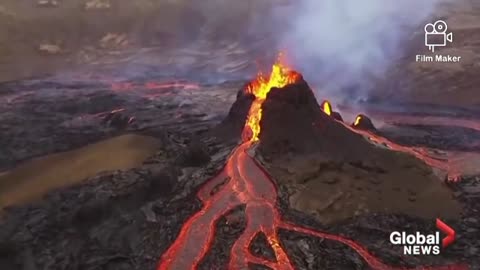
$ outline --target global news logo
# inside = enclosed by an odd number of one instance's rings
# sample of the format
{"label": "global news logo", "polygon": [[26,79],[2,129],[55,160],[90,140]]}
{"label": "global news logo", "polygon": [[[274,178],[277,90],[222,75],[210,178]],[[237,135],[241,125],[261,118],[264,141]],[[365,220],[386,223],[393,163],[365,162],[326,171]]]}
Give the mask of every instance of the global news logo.
{"label": "global news logo", "polygon": [[436,47],[445,47],[449,41],[449,43],[453,42],[453,32],[447,33],[447,29],[448,27],[446,22],[442,20],[437,20],[434,24],[430,23],[426,24],[424,29],[425,31],[425,44],[429,49],[430,51],[434,52]]}
{"label": "global news logo", "polygon": [[[403,245],[403,255],[439,255],[442,248],[446,248],[454,242],[456,233],[452,228],[439,219],[436,219],[436,226],[439,231],[432,234],[422,234],[421,232],[417,232],[410,234],[403,232],[395,231],[390,234],[390,243],[394,245]],[[441,232],[446,235],[442,240],[440,237]]]}

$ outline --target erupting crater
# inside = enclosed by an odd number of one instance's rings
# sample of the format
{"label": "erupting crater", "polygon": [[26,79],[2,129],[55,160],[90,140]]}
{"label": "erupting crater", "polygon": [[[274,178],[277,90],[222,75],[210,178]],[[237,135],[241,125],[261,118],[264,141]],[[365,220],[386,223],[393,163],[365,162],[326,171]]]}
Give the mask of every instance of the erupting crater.
{"label": "erupting crater", "polygon": [[[375,157],[384,158],[381,154],[384,149],[379,150],[360,135],[354,132],[332,117],[331,113],[325,113],[318,104],[311,90],[300,75],[277,62],[268,77],[260,75],[240,92],[227,120],[231,122],[243,123],[241,134],[242,141],[231,154],[223,170],[215,177],[204,184],[198,191],[197,195],[203,204],[202,209],[189,218],[183,225],[175,241],[161,257],[157,270],[181,270],[196,269],[211,247],[215,234],[215,225],[221,217],[239,205],[245,205],[246,227],[231,249],[227,269],[236,270],[249,269],[249,263],[263,265],[272,269],[289,270],[295,268],[278,235],[278,230],[283,229],[343,243],[357,252],[373,270],[404,269],[386,265],[358,243],[344,237],[302,227],[283,220],[278,208],[278,191],[275,184],[254,156],[256,149],[274,165],[279,165],[280,157],[293,153],[300,155],[321,154],[321,158],[349,164],[364,159],[365,153],[371,151]],[[275,260],[271,261],[254,256],[249,250],[250,243],[259,232],[264,234],[275,255]],[[425,267],[415,269],[468,269],[461,266]]]}

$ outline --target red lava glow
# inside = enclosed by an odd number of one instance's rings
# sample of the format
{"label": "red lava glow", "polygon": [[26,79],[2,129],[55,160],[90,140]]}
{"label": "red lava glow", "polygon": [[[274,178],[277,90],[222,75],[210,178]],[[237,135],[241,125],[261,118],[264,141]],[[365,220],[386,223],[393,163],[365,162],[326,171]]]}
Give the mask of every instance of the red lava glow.
{"label": "red lava glow", "polygon": [[114,82],[110,84],[113,91],[123,91],[146,90],[153,90],[174,89],[178,89],[195,90],[199,89],[199,85],[194,83],[176,82],[147,82],[142,84],[130,82]]}
{"label": "red lava glow", "polygon": [[[435,158],[429,153],[429,149],[421,147],[410,147],[397,144],[384,137],[379,136],[371,132],[363,130],[359,130],[346,125],[342,122],[340,122],[352,131],[367,137],[372,142],[383,145],[395,151],[399,151],[413,155],[430,166],[441,170],[447,172],[447,181],[452,182],[457,182],[461,180],[461,171],[455,163],[455,160],[442,158]],[[480,122],[477,120],[456,118],[437,116],[417,116],[401,115],[397,113],[389,113],[377,111],[371,111],[371,115],[376,117],[389,124],[419,124],[469,128],[475,130],[480,131]],[[361,117],[357,116],[353,125],[355,127],[361,119]],[[347,107],[343,107],[342,110],[352,113],[352,109]],[[473,144],[472,147],[476,147],[478,145]]]}
{"label": "red lava glow", "polygon": [[[323,238],[343,243],[354,250],[375,270],[398,270],[406,268],[391,267],[383,263],[359,244],[347,238],[298,226],[283,221],[281,215],[276,207],[278,194],[274,183],[259,163],[248,154],[249,150],[254,150],[258,138],[255,130],[261,117],[261,110],[257,107],[252,108],[244,132],[250,132],[249,136],[243,136],[244,142],[234,150],[220,174],[206,182],[196,194],[203,204],[202,209],[189,218],[183,225],[175,241],[161,257],[157,270],[192,270],[196,269],[211,247],[215,234],[215,226],[220,217],[240,205],[245,205],[246,227],[242,234],[235,242],[230,252],[228,270],[241,270],[248,269],[248,264],[253,263],[263,265],[278,270],[293,270],[294,267],[282,245],[278,236],[278,229],[280,228],[315,237]],[[249,252],[249,244],[260,231],[265,234],[276,258],[275,262],[256,257]],[[414,269],[433,270],[461,270],[468,269],[468,267],[455,265],[442,267],[418,267]],[[274,69],[273,78],[278,75],[287,74]],[[262,99],[266,94],[262,92],[257,98]],[[287,80],[280,78],[281,85]],[[270,86],[271,82],[264,81]],[[259,89],[271,90],[261,87]]]}
{"label": "red lava glow", "polygon": [[[247,218],[247,225],[242,235],[236,241],[230,252],[229,270],[239,270],[248,269],[248,263],[254,263],[281,270],[291,270],[295,269],[286,252],[282,247],[277,233],[279,228],[312,236],[340,242],[355,250],[368,264],[374,270],[401,270],[406,268],[388,266],[375,257],[364,247],[352,240],[344,237],[306,228],[282,221],[280,214],[276,207],[277,201],[277,190],[270,178],[262,168],[247,152],[253,145],[253,142],[245,142],[236,148],[228,160],[225,168],[220,174],[206,183],[199,191],[197,195],[204,205],[202,209],[187,220],[184,224],[176,240],[162,256],[157,270],[190,270],[197,269],[198,265],[210,248],[215,234],[215,225],[219,218],[239,205],[246,205],[245,214]],[[276,256],[276,263],[271,261],[256,257],[249,252],[250,243],[258,232],[264,232]],[[431,267],[418,267],[413,269],[426,270],[467,270],[468,266],[458,265]],[[213,190],[226,180],[228,181],[216,194]]]}
{"label": "red lava glow", "polygon": [[[371,141],[377,144],[386,146],[386,147],[395,151],[403,152],[412,155],[421,160],[430,166],[441,170],[447,172],[448,182],[458,182],[461,178],[461,174],[460,170],[447,160],[439,159],[432,157],[428,152],[428,148],[403,146],[395,143],[391,141],[384,137],[379,136],[371,132],[363,130],[359,130],[351,127],[342,123],[347,128],[354,132],[355,132],[366,137]],[[354,126],[357,124],[360,119],[357,117],[355,121]]]}
{"label": "red lava glow", "polygon": [[375,135],[366,131],[357,131],[358,133],[362,133],[374,142],[385,145],[389,148],[395,151],[399,151],[413,155],[419,159],[423,161],[430,166],[441,170],[447,172],[448,176],[448,181],[453,182],[458,182],[461,178],[461,172],[448,161],[436,159],[430,156],[426,148],[416,147],[412,147],[402,146],[394,143],[385,138]]}
{"label": "red lava glow", "polygon": [[[476,119],[470,119],[457,117],[437,116],[429,116],[407,115],[399,113],[392,113],[368,109],[368,116],[380,119],[386,123],[391,124],[412,124],[423,125],[440,126],[457,127],[466,128],[478,131],[480,131],[480,122]],[[354,114],[354,108],[345,106],[342,106],[341,111]]]}

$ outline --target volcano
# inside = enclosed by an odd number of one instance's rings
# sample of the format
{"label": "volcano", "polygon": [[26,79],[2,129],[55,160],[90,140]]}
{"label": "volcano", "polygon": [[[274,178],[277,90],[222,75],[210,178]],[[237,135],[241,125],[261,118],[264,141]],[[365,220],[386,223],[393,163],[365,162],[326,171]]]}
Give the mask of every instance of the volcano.
{"label": "volcano", "polygon": [[[267,92],[261,106],[261,117],[259,121],[257,147],[256,155],[259,160],[263,160],[267,170],[279,184],[285,186],[290,194],[288,203],[293,209],[312,214],[325,223],[333,223],[367,213],[376,212],[400,213],[427,218],[445,217],[456,218],[460,215],[460,206],[452,197],[451,192],[433,172],[428,159],[422,160],[420,156],[415,156],[406,151],[397,151],[376,143],[375,127],[370,119],[362,114],[357,117],[358,122],[350,127],[333,115],[333,110],[329,103],[319,104],[311,88],[300,74],[289,71],[291,83],[286,84],[282,87],[273,87]],[[249,108],[255,104],[256,97],[249,88],[250,84],[240,90],[228,116],[221,125],[228,126],[234,138],[245,140],[244,124],[248,126]]]}
{"label": "volcano", "polygon": [[[300,154],[323,153],[331,159],[344,161],[365,160],[365,153],[370,152],[373,156],[378,154],[370,143],[366,141],[362,135],[358,134],[347,128],[335,116],[333,111],[325,112],[318,103],[313,92],[308,84],[300,74],[291,72],[292,82],[282,87],[272,87],[265,95],[265,100],[262,104],[262,116],[259,122],[261,128],[258,132],[259,150],[265,157],[289,154]],[[252,85],[247,85],[238,92],[236,100],[230,110],[228,115],[221,125],[222,130],[229,130],[232,137],[240,139],[248,118],[249,110],[255,100],[255,96],[249,89]]]}
{"label": "volcano", "polygon": [[[316,217],[321,223],[329,223],[352,217],[363,211],[415,214],[423,217],[456,216],[460,208],[450,197],[449,191],[433,175],[431,170],[424,163],[409,155],[379,148],[337,120],[327,111],[321,110],[312,90],[300,75],[279,64],[275,64],[269,77],[259,76],[239,92],[227,118],[220,124],[219,131],[230,129],[230,135],[240,140],[240,144],[233,150],[223,170],[215,177],[206,182],[196,193],[203,205],[202,209],[185,221],[175,241],[161,257],[157,270],[178,269],[196,269],[211,248],[215,238],[217,221],[238,207],[242,207],[246,220],[245,228],[230,249],[227,269],[248,269],[251,263],[274,269],[294,270],[294,266],[280,239],[278,230],[282,229],[335,241],[347,245],[358,253],[372,269],[384,270],[397,268],[386,265],[354,241],[344,237],[310,229],[286,221],[278,208],[278,200],[287,197],[289,202],[287,207]],[[251,253],[249,247],[254,238],[263,234],[276,260],[260,258]],[[278,194],[286,190],[289,195]],[[444,269],[427,267],[423,269]]]}
{"label": "volcano", "polygon": [[297,81],[282,88],[273,88],[269,93],[263,105],[263,116],[260,124],[262,128],[260,135],[259,152],[266,157],[276,157],[284,155],[291,155],[321,153],[331,159],[348,162],[350,161],[364,159],[366,152],[371,152],[372,147],[362,136],[348,129],[340,122],[335,120],[331,112],[322,110],[307,82],[301,78]]}

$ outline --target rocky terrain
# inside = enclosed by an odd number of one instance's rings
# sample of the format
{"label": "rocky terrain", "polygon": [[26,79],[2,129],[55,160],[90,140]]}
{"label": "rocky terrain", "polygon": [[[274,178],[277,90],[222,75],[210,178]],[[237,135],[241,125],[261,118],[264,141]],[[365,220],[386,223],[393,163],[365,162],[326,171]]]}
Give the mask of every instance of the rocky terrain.
{"label": "rocky terrain", "polygon": [[[243,86],[264,63],[271,64],[276,52],[271,46],[272,34],[267,25],[252,29],[253,21],[266,16],[272,1],[244,1],[233,6],[218,5],[216,10],[207,9],[212,5],[193,4],[185,0],[169,1],[86,0],[30,1],[5,0],[0,3],[0,210],[0,269],[154,269],[162,255],[174,241],[184,222],[202,207],[195,191],[220,171],[239,140],[252,97],[244,94]],[[328,97],[328,91],[317,91],[315,97],[308,87],[290,86],[290,96],[274,90],[265,104],[264,130],[255,156],[278,186],[279,208],[285,221],[353,239],[390,266],[441,265],[464,262],[472,269],[480,269],[479,245],[480,179],[480,132],[477,87],[478,59],[479,7],[474,0],[462,0],[439,11],[439,16],[444,16],[455,36],[455,42],[441,52],[462,55],[465,62],[437,66],[414,63],[414,54],[425,53],[421,32],[413,35],[410,51],[364,102],[344,102],[338,109],[345,120],[345,126],[325,116],[316,102]],[[297,269],[369,269],[368,264],[351,248],[334,241],[280,228],[279,240]],[[440,217],[457,231],[457,241],[438,256],[403,256],[401,247],[388,244],[390,231],[433,232],[435,217]],[[212,247],[200,263],[199,269],[225,269],[231,246],[247,227],[246,210],[240,205],[217,220]],[[448,177],[410,155],[396,152],[386,145],[352,132],[348,127],[358,112],[370,116],[376,129],[373,134],[433,157],[464,173],[456,183],[443,181]],[[259,233],[249,247],[251,253],[271,261],[275,259],[264,235]],[[321,115],[324,119],[312,127],[313,115]],[[266,269],[257,264],[250,269]]]}
{"label": "rocky terrain", "polygon": [[439,180],[428,166],[411,156],[375,146],[367,141],[360,135],[353,132],[321,111],[311,89],[305,81],[280,89],[273,89],[269,94],[263,106],[262,127],[258,152],[268,165],[268,170],[277,181],[288,188],[290,207],[299,211],[311,214],[326,224],[369,212],[403,213],[428,219],[438,217],[457,218],[461,207],[452,199],[451,192]]}
{"label": "rocky terrain", "polygon": [[[280,0],[218,3],[213,0],[199,4],[187,0],[169,1],[85,0],[63,1],[25,1],[5,0],[0,5],[0,81],[7,81],[75,70],[86,74],[112,68],[129,75],[161,70],[166,73],[162,66],[169,66],[169,74],[181,75],[185,78],[204,70],[210,79],[228,79],[228,76],[251,75],[261,59],[271,64],[268,58],[276,53],[273,41],[277,38],[271,28],[279,22],[258,23],[259,18],[268,16],[272,8],[287,5],[291,2]],[[454,42],[446,48],[442,48],[438,53],[463,57],[459,63],[417,63],[414,58],[418,54],[430,55],[424,44],[423,25],[418,25],[418,31],[412,33],[411,39],[402,44],[405,50],[404,57],[393,63],[387,77],[379,81],[374,89],[369,90],[369,99],[402,103],[424,103],[475,107],[479,103],[474,92],[479,82],[476,74],[478,70],[479,6],[475,0],[457,0],[442,6],[432,17],[445,19],[454,35]],[[213,17],[211,6],[217,7]]]}
{"label": "rocky terrain", "polygon": [[[448,5],[445,5],[431,21],[433,22],[438,19],[444,19],[448,25],[448,31],[453,33],[454,37],[453,42],[445,48],[441,48],[434,53],[430,52],[424,45],[424,35],[423,26],[419,26],[418,31],[412,35],[409,44],[405,44],[408,49],[403,58],[399,60],[388,74],[387,78],[373,91],[372,99],[387,100],[403,103],[422,103],[475,108],[480,102],[474,92],[480,82],[477,77],[480,52],[479,44],[480,36],[480,27],[478,23],[480,15],[480,7],[478,2],[473,0],[450,1]],[[415,61],[416,55],[437,55],[462,56],[460,63],[424,63]]]}
{"label": "rocky terrain", "polygon": [[[28,1],[5,0],[0,3],[0,81],[8,81],[76,70],[90,71],[107,68],[111,63],[124,71],[126,65],[155,66],[166,62],[170,56],[176,58],[171,49],[182,48],[190,52],[184,52],[182,57],[189,61],[202,57],[218,63],[226,55],[225,50],[236,43],[252,38],[247,33],[250,26],[248,19],[254,18],[253,10],[266,11],[266,2],[245,1],[241,3],[223,3],[213,0],[200,4],[186,0],[169,1],[165,0],[156,1],[142,0],[137,1],[119,0]],[[250,45],[241,49],[244,58],[250,55],[244,52],[256,46]],[[175,59],[176,65],[182,65],[182,59]],[[216,17],[211,15],[214,5]],[[230,52],[235,54],[235,49],[231,47]],[[205,55],[209,50],[211,55]]]}
{"label": "rocky terrain", "polygon": [[[4,269],[41,269],[45,268],[60,269],[153,269],[162,254],[174,240],[184,221],[201,207],[194,195],[196,189],[220,170],[235,145],[235,140],[224,140],[232,135],[221,133],[222,129],[213,128],[227,116],[228,107],[219,104],[233,104],[241,84],[234,83],[212,86],[201,86],[197,89],[173,88],[163,91],[155,98],[146,94],[152,93],[147,90],[113,94],[110,89],[86,91],[84,87],[51,82],[34,94],[17,97],[18,107],[17,111],[3,110],[3,123],[14,123],[13,119],[32,122],[30,126],[9,125],[11,142],[23,146],[7,148],[13,155],[2,156],[2,164],[7,168],[34,155],[44,155],[58,152],[60,147],[67,154],[82,145],[126,133],[140,133],[155,139],[152,155],[134,168],[102,172],[70,187],[57,186],[40,200],[27,204],[7,208],[2,215],[0,241],[0,266]],[[291,203],[297,192],[313,192],[314,188],[303,189],[299,187],[335,178],[316,174],[316,169],[309,176],[310,181],[296,181],[307,178],[308,171],[296,169],[298,164],[289,160],[270,159],[258,156],[276,181],[280,191],[280,207],[285,219],[294,223],[346,236],[360,242],[385,262],[392,265],[414,266],[420,264],[440,265],[463,262],[470,264],[475,269],[478,265],[477,218],[479,177],[466,178],[449,188],[463,210],[460,217],[445,219],[447,223],[455,228],[459,236],[458,241],[442,253],[442,257],[404,257],[398,247],[387,246],[388,235],[391,230],[434,231],[433,220],[397,213],[366,211],[368,204],[362,210],[336,219],[320,212],[312,213]],[[347,247],[332,241],[313,238],[296,232],[280,230],[280,238],[297,269],[333,268],[338,269],[368,269],[367,265],[357,254]],[[245,227],[244,211],[240,208],[228,213],[217,222],[218,230],[212,248],[201,263],[200,269],[222,269],[229,256],[228,249]],[[268,258],[272,254],[262,240],[262,234],[251,245],[252,253]],[[84,103],[84,99],[100,98],[106,95],[118,96],[107,100],[114,103]],[[407,144],[419,138],[407,133],[396,137]],[[421,199],[417,194],[405,193],[412,204]],[[341,188],[340,182],[325,182],[322,187]],[[232,109],[223,124],[234,115],[238,116],[242,109]],[[374,200],[377,184],[366,184],[364,188],[371,189]],[[52,95],[48,88],[53,87],[64,95]],[[349,201],[341,198],[332,202],[330,206]],[[125,110],[111,113],[120,104]],[[73,119],[68,126],[60,126],[64,121]],[[414,173],[415,164],[411,175],[422,174],[422,169]],[[54,117],[48,114],[62,108]],[[314,193],[313,198],[328,198]],[[64,141],[47,140],[53,136]],[[193,102],[185,105],[186,96]],[[362,167],[368,174],[371,168]],[[129,123],[132,116],[137,120]],[[55,168],[55,163],[50,163],[51,168]],[[77,89],[84,89],[84,95]],[[40,96],[45,102],[38,102]],[[23,152],[18,149],[32,149]]]}
{"label": "rocky terrain", "polygon": [[[148,136],[173,132],[190,136],[204,133],[224,115],[228,109],[221,105],[231,101],[240,84],[234,82],[211,86],[173,84],[166,81],[167,89],[162,89],[161,82],[150,83],[155,88],[129,89],[122,91],[112,90],[111,85],[96,83],[57,82],[52,77],[50,81],[27,81],[11,84],[4,84],[3,89],[17,89],[11,93],[1,96],[2,103],[0,117],[3,137],[0,155],[0,167],[4,171],[15,167],[17,169],[1,176],[2,181],[0,192],[2,196],[2,205],[12,193],[8,190],[25,190],[20,179],[32,179],[32,175],[24,171],[34,168],[43,168],[43,174],[34,174],[34,178],[42,179],[56,187],[65,185],[65,179],[61,179],[55,184],[55,178],[60,175],[56,167],[60,161],[70,183],[109,169],[126,169],[132,165],[136,165],[155,151],[155,138],[134,136],[129,139],[106,140],[120,135],[134,132]],[[101,140],[105,141],[78,151],[69,151]],[[69,174],[71,170],[82,171],[81,175]],[[51,178],[48,172],[52,172],[56,176]],[[39,190],[32,186],[26,190]],[[143,87],[146,83],[136,82]],[[108,154],[98,153],[107,150]]]}

